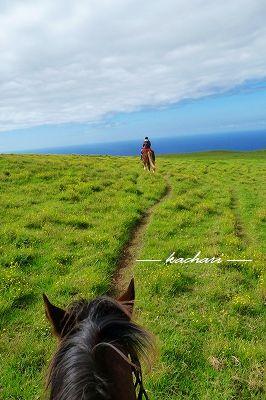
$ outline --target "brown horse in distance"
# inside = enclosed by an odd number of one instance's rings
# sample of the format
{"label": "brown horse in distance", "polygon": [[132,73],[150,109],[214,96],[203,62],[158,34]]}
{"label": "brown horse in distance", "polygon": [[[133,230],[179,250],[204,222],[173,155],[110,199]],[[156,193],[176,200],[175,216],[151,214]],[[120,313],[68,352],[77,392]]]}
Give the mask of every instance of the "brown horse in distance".
{"label": "brown horse in distance", "polygon": [[142,155],[142,159],[144,167],[144,170],[148,170],[149,172],[151,169],[154,174],[155,170],[155,156],[153,151],[151,150],[147,150],[149,151],[143,151]]}
{"label": "brown horse in distance", "polygon": [[152,343],[150,335],[143,329],[131,320],[135,295],[134,283],[132,279],[126,292],[117,300],[107,296],[102,296],[90,301],[81,300],[72,304],[66,311],[53,305],[44,294],[44,299],[46,315],[52,325],[55,334],[59,340],[58,348],[51,362],[47,385],[50,390],[50,400],[130,400],[149,399],[143,386],[141,368],[139,358],[147,353]]}

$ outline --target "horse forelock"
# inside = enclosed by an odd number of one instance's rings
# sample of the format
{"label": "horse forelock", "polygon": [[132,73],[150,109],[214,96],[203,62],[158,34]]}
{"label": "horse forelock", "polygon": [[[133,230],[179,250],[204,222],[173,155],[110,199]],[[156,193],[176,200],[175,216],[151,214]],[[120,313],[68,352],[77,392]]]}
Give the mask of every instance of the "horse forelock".
{"label": "horse forelock", "polygon": [[71,331],[63,337],[55,354],[51,363],[48,379],[48,385],[50,389],[50,400],[81,400],[108,399],[108,385],[105,372],[99,369],[99,365],[97,364],[95,348],[102,344],[110,344],[124,353],[122,354],[135,356],[147,355],[145,350],[150,345],[150,337],[143,329],[131,321],[126,308],[116,301],[108,297],[100,297],[89,302],[83,300],[73,303],[67,311],[70,319],[73,321]]}

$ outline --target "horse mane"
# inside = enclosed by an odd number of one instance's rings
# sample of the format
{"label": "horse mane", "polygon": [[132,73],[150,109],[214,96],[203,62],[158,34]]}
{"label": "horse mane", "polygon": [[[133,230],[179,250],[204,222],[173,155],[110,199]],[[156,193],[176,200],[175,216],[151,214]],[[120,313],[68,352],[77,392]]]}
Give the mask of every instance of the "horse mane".
{"label": "horse mane", "polygon": [[152,341],[150,335],[141,327],[131,321],[130,314],[126,306],[107,296],[103,296],[89,302],[85,300],[81,300],[73,303],[67,311],[68,317],[65,325],[67,332],[61,339],[57,350],[52,360],[49,371],[47,385],[50,390],[50,400],[81,400],[108,399],[108,384],[102,371],[100,371],[96,361],[96,349],[100,346],[109,346],[116,350],[123,357],[130,363],[127,357],[129,355],[136,360],[144,356],[147,360],[148,354],[147,350],[151,345]]}

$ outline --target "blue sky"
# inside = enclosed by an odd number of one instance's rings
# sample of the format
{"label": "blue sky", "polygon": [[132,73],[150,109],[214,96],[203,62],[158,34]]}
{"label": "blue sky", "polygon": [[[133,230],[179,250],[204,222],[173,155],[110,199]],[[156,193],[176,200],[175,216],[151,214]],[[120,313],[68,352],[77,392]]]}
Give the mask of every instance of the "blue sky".
{"label": "blue sky", "polygon": [[231,2],[204,0],[148,0],[144,3],[139,0],[81,0],[75,3],[69,0],[25,1],[15,0],[11,2],[0,2],[0,152],[42,148],[110,141],[140,139],[145,135],[156,137],[190,135],[205,133],[215,134],[221,132],[266,130],[266,26],[266,4],[264,0],[237,0]]}
{"label": "blue sky", "polygon": [[35,149],[71,145],[137,139],[142,140],[143,136],[162,137],[181,136],[208,133],[213,135],[222,132],[265,130],[266,135],[266,84],[262,82],[253,82],[242,86],[227,93],[205,97],[195,100],[189,100],[159,108],[149,108],[129,113],[123,113],[106,116],[101,122],[91,123],[49,125],[39,126],[22,130],[11,131],[3,133],[0,142],[2,151],[31,149]]}

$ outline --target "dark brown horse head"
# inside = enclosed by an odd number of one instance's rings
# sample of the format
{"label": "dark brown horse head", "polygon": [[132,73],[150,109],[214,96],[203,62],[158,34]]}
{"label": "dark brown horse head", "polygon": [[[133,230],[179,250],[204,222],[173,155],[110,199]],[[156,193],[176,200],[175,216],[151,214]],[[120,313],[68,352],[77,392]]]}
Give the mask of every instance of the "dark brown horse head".
{"label": "dark brown horse head", "polygon": [[135,296],[134,283],[132,279],[127,290],[118,300],[105,296],[99,297],[91,301],[82,300],[75,302],[66,310],[61,309],[50,302],[46,295],[44,295],[45,311],[55,334],[59,339],[59,345],[51,363],[48,379],[48,386],[50,390],[50,400],[132,400],[148,398],[142,384],[142,377],[139,359],[142,355],[146,355],[151,345],[151,337],[146,331],[131,320]]}

